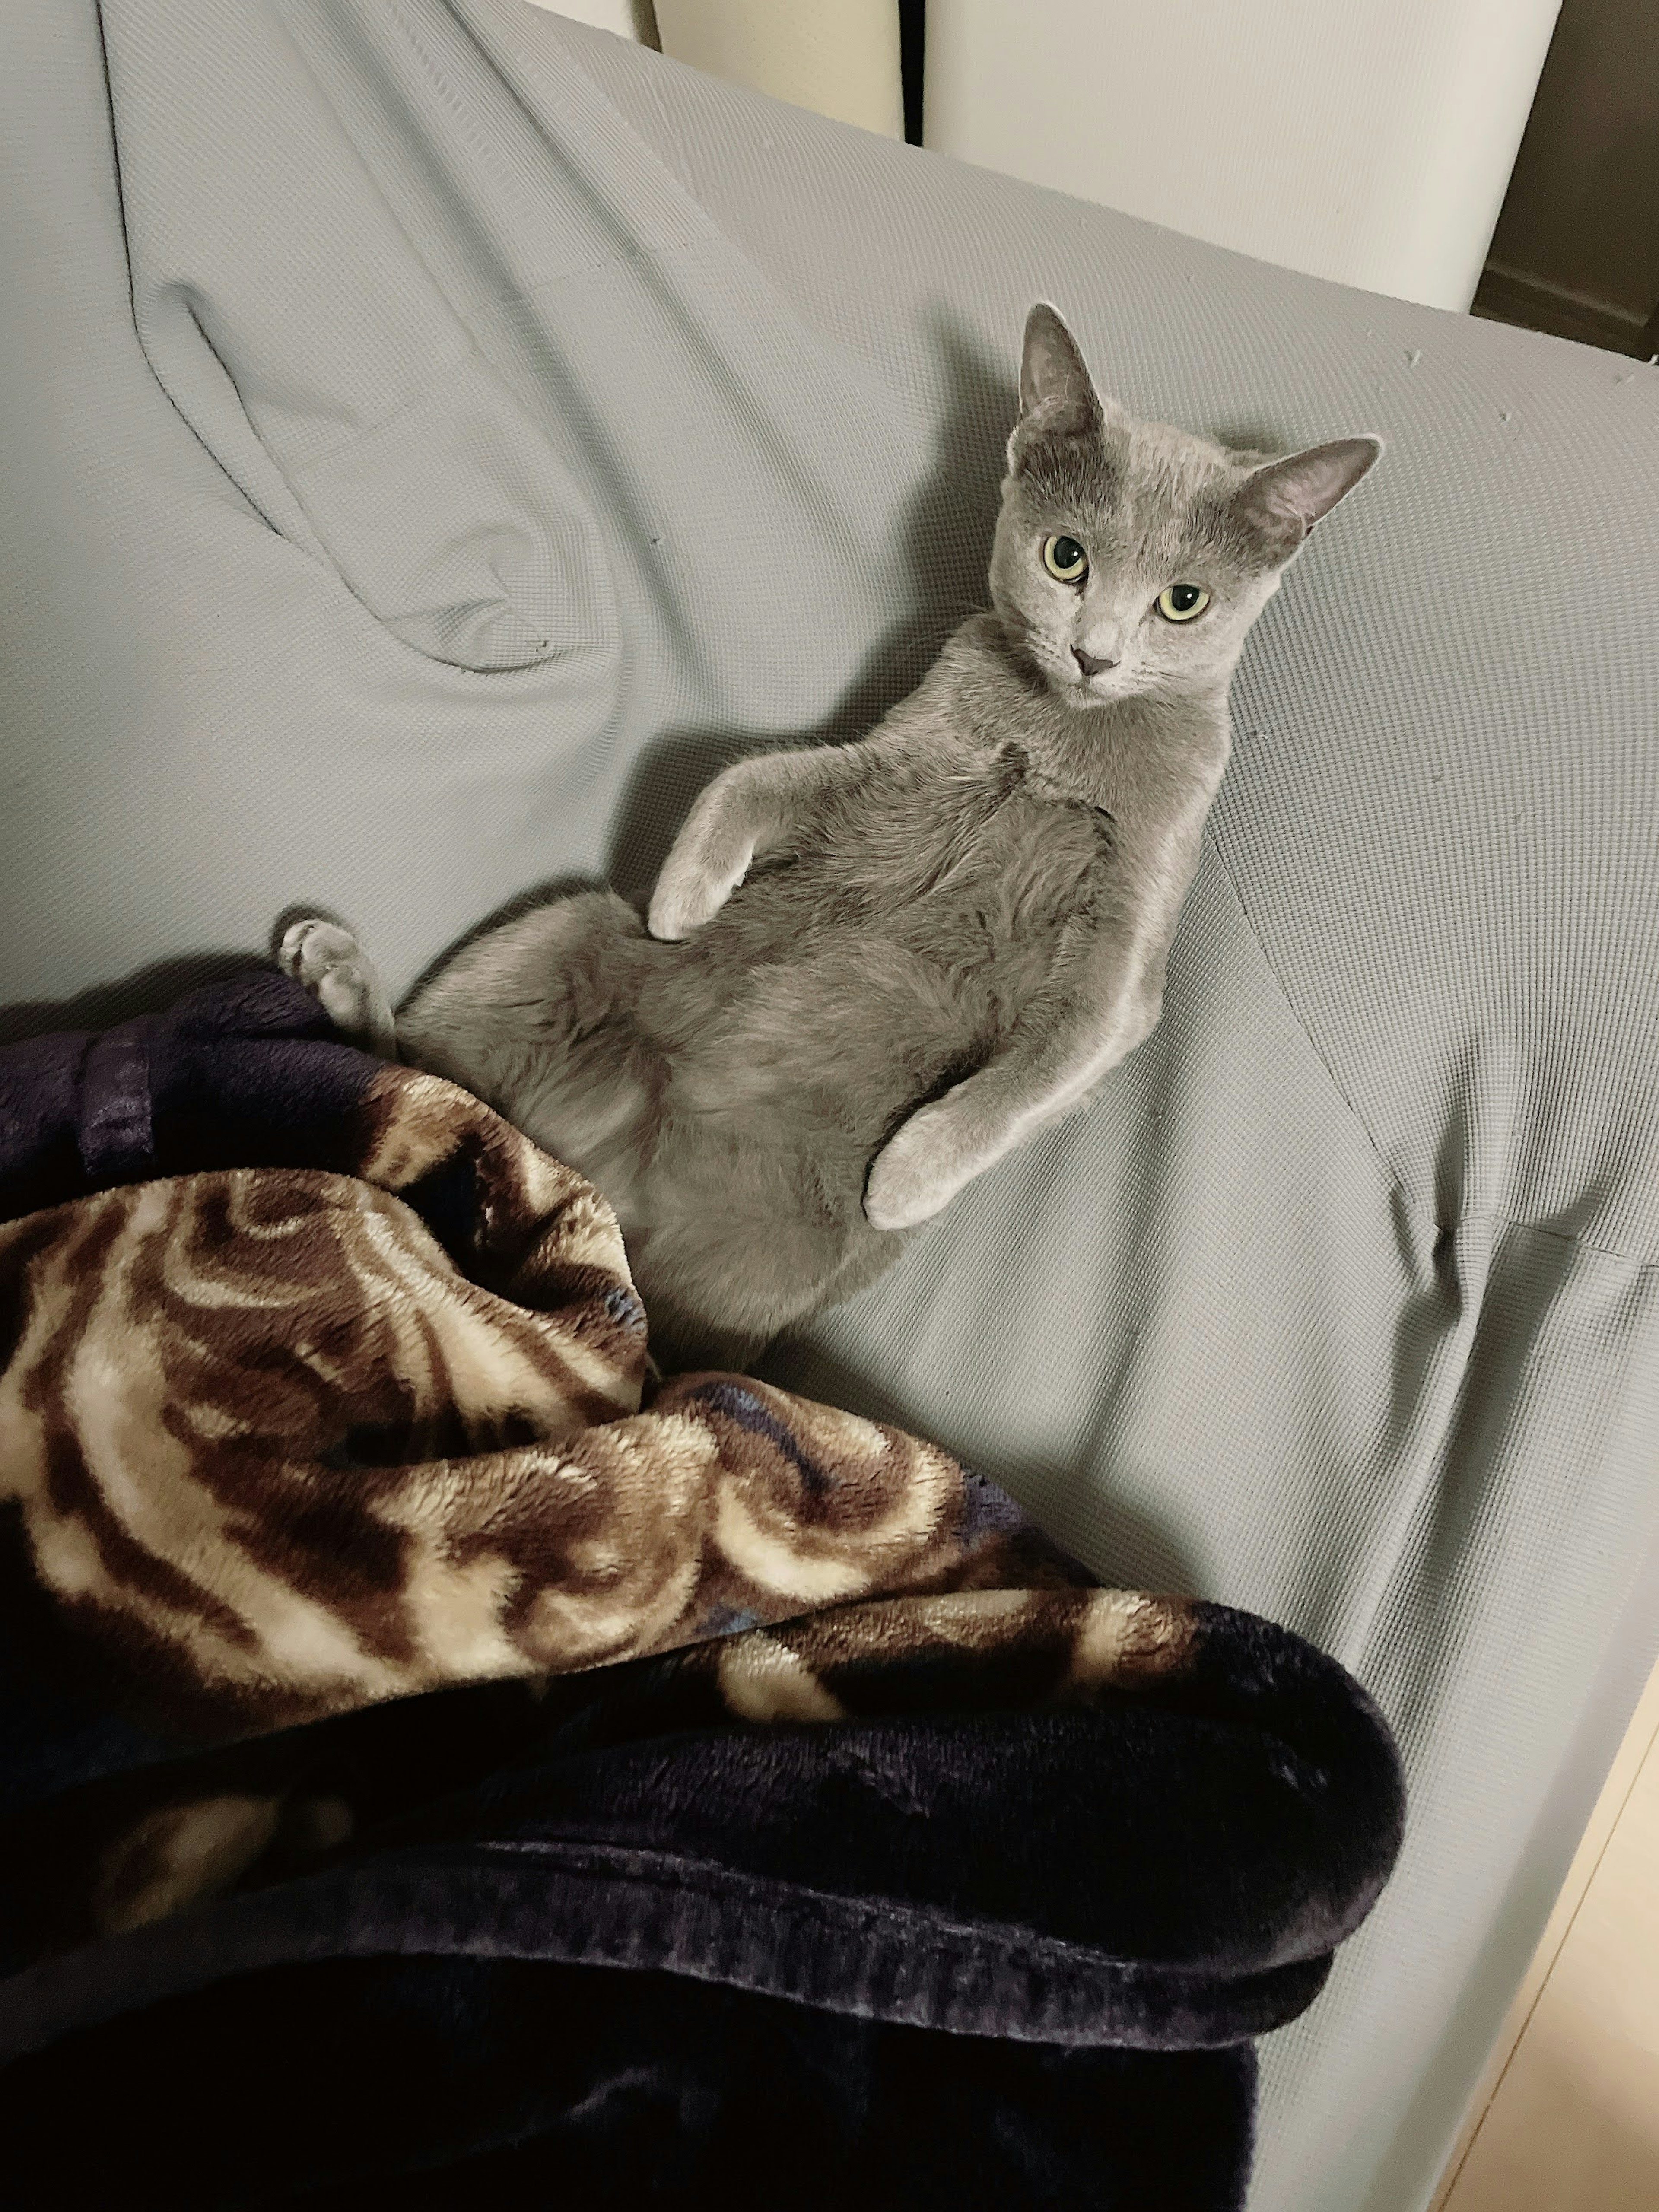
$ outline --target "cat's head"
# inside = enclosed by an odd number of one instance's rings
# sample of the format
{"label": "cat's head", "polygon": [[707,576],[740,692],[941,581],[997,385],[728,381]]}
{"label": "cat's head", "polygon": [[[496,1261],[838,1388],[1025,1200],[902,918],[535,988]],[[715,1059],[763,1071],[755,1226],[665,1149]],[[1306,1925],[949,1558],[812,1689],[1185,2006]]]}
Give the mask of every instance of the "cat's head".
{"label": "cat's head", "polygon": [[1346,438],[1277,459],[1237,453],[1170,426],[1136,422],[1097,392],[1066,326],[1051,306],[1037,305],[1027,320],[1020,383],[1021,414],[1012,437],[990,574],[993,601],[1007,629],[1060,699],[1084,709],[1126,696],[1226,684],[1254,621],[1312,526],[1357,483],[1382,450],[1376,436]]}

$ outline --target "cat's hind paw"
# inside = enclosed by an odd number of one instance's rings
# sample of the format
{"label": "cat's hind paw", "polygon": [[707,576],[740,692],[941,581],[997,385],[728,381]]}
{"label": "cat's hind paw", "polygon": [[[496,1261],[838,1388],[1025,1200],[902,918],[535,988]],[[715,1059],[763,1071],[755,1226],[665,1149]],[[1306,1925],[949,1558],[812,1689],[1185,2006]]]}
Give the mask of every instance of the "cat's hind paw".
{"label": "cat's hind paw", "polygon": [[315,997],[338,1030],[353,1041],[384,1058],[397,1058],[395,1024],[391,1004],[375,969],[350,929],[321,917],[311,917],[295,921],[284,932],[276,950],[277,965]]}

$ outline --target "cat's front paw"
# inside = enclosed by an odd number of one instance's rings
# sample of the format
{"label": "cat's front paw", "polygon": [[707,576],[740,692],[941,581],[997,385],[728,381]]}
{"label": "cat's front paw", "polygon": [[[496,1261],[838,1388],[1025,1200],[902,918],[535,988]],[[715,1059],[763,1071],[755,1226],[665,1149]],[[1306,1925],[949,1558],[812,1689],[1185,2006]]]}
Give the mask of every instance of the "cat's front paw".
{"label": "cat's front paw", "polygon": [[313,917],[295,921],[284,933],[276,951],[277,964],[314,996],[338,1030],[364,1048],[389,1059],[396,1056],[395,1026],[392,1008],[378,974],[351,931],[326,919]]}
{"label": "cat's front paw", "polygon": [[752,848],[726,857],[723,866],[711,866],[706,859],[677,867],[672,854],[653,890],[647,914],[647,928],[653,939],[679,941],[693,934],[716,915],[746,874],[752,855]]}
{"label": "cat's front paw", "polygon": [[950,1140],[948,1123],[925,1109],[910,1118],[878,1155],[869,1172],[864,1201],[865,1216],[878,1231],[897,1231],[915,1227],[939,1212],[973,1176],[975,1167],[960,1158]]}

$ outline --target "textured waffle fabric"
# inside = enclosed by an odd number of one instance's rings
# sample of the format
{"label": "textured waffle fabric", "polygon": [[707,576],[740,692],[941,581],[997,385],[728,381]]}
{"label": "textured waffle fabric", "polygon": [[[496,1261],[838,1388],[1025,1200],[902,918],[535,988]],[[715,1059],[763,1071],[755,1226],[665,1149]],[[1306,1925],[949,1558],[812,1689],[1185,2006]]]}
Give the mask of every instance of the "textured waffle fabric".
{"label": "textured waffle fabric", "polygon": [[769,104],[507,0],[4,2],[8,64],[0,89],[1,999],[33,1001],[36,1028],[110,1018],[131,995],[79,993],[148,967],[153,998],[173,995],[185,957],[252,949],[296,899],[345,911],[401,988],[461,930],[526,884],[581,869],[646,885],[694,789],[743,745],[860,730],[910,684],[981,585],[1023,312],[1044,295],[1068,313],[1103,382],[1136,411],[1255,441],[1382,431],[1386,462],[1321,532],[1258,628],[1235,690],[1238,745],[1175,951],[1164,1024],[1091,1106],[969,1189],[878,1289],[775,1361],[777,1379],[931,1435],[1018,1494],[1112,1581],[1188,1590],[1270,1615],[1329,1649],[1378,1696],[1407,1752],[1412,1824],[1397,1879],[1310,2014],[1266,2047],[1256,2212],[1390,2212],[1422,2204],[1659,1638],[1659,373],[1613,357],[1328,286]]}

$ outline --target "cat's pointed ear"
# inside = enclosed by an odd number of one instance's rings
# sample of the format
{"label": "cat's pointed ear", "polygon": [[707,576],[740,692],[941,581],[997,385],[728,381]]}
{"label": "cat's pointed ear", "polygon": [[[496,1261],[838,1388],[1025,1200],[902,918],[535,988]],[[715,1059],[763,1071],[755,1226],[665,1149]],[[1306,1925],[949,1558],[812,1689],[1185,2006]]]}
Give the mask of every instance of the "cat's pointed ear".
{"label": "cat's pointed ear", "polygon": [[1105,410],[1074,340],[1057,311],[1046,302],[1032,307],[1025,325],[1020,377],[1021,428],[1060,435],[1082,434],[1102,427]]}
{"label": "cat's pointed ear", "polygon": [[1328,442],[1255,469],[1233,496],[1232,510],[1237,521],[1277,561],[1287,561],[1315,525],[1354,488],[1383,452],[1382,440],[1370,434]]}

